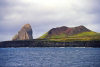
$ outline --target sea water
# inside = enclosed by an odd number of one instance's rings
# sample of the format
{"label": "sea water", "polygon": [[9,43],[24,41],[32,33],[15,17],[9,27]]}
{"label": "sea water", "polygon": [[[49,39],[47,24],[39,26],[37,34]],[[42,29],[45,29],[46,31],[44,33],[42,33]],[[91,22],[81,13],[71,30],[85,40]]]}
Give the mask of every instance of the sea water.
{"label": "sea water", "polygon": [[0,67],[100,67],[100,48],[0,48]]}

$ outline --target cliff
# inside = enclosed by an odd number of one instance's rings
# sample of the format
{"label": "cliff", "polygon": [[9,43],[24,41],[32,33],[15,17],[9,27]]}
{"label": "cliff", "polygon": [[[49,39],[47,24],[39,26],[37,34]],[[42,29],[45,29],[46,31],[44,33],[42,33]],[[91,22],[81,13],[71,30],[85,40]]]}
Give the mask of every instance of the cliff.
{"label": "cliff", "polygon": [[18,34],[15,35],[12,40],[29,40],[33,39],[32,34],[32,29],[30,25],[31,24],[25,24],[18,33]]}
{"label": "cliff", "polygon": [[4,48],[15,47],[100,47],[100,41],[81,41],[67,42],[58,42],[54,41],[40,40],[22,40],[20,41],[8,41],[0,42],[0,48]]}

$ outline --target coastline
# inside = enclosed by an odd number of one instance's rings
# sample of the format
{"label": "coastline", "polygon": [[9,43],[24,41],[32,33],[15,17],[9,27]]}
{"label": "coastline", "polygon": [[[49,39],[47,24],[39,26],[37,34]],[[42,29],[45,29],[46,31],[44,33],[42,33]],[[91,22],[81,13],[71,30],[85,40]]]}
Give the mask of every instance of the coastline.
{"label": "coastline", "polygon": [[84,48],[82,47],[87,48],[85,47],[91,48],[95,48],[93,47],[98,48],[100,48],[100,41],[80,41],[66,42],[60,42],[52,41],[40,40],[36,39],[38,40],[35,39],[33,40],[26,40],[12,41],[6,41],[0,42],[0,48],[20,48],[25,47],[29,48],[42,47],[58,47],[62,48],[67,47],[75,47],[75,48],[79,47],[77,48],[81,47]]}

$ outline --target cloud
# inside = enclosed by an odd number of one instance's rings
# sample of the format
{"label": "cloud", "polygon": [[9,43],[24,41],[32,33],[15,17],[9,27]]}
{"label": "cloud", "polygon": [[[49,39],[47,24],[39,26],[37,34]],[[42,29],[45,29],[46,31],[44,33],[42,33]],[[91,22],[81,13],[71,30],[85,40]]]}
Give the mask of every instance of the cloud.
{"label": "cloud", "polygon": [[[14,34],[18,33],[17,32],[21,27],[23,25],[27,23],[30,23],[32,25],[33,31],[34,34],[33,34],[35,38],[38,37],[46,32],[50,29],[54,27],[63,26],[70,26],[68,27],[73,26],[84,25],[88,28],[97,32],[100,32],[99,29],[99,25],[100,25],[99,21],[100,13],[99,0],[0,0],[0,31],[1,34],[0,35],[5,34],[9,32],[14,35]],[[6,39],[5,37],[4,41]],[[10,36],[9,34],[8,36]]]}

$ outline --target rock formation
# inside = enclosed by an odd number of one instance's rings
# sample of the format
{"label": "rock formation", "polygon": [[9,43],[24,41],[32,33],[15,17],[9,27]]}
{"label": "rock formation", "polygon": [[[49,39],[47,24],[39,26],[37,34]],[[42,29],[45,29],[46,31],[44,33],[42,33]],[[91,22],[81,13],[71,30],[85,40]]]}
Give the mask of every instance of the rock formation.
{"label": "rock formation", "polygon": [[18,34],[15,35],[12,40],[29,40],[33,39],[32,34],[32,29],[30,25],[31,24],[25,24],[18,33]]}

